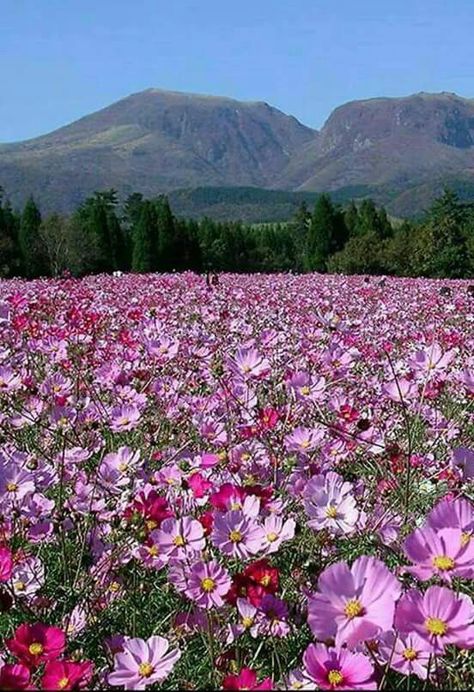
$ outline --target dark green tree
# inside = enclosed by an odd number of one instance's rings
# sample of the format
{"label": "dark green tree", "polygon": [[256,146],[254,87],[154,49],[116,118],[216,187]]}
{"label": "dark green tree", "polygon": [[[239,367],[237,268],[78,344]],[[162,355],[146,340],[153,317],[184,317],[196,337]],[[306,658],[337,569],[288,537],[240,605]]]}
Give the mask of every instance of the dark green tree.
{"label": "dark green tree", "polygon": [[323,272],[327,270],[327,264],[336,232],[336,212],[328,194],[322,194],[316,202],[308,234],[306,254],[306,265],[309,270]]}
{"label": "dark green tree", "polygon": [[155,261],[156,235],[157,234],[155,205],[149,201],[145,201],[142,205],[140,216],[136,224],[132,230],[133,250],[132,261],[132,271],[140,273],[146,273],[154,271],[156,263]]}
{"label": "dark green tree", "polygon": [[45,249],[40,237],[41,214],[33,198],[31,196],[26,203],[21,216],[18,239],[21,253],[23,274],[28,278],[35,278],[47,274],[47,258]]}

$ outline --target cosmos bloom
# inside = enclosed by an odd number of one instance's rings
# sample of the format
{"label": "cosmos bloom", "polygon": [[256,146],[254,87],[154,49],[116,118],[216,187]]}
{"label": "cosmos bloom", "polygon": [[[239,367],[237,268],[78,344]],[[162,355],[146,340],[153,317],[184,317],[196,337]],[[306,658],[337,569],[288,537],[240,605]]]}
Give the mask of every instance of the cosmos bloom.
{"label": "cosmos bloom", "polygon": [[16,597],[21,598],[29,597],[34,594],[43,586],[45,579],[43,563],[38,557],[30,556],[14,564],[11,579],[14,593]]}
{"label": "cosmos bloom", "polygon": [[266,678],[259,683],[257,681],[257,673],[249,668],[242,668],[238,675],[230,675],[225,677],[222,684],[222,688],[225,690],[270,690],[274,689],[272,680],[270,678]]}
{"label": "cosmos bloom", "polygon": [[34,477],[32,473],[18,464],[12,462],[8,463],[0,463],[0,498],[11,503],[18,503],[29,493],[33,493],[35,489]]}
{"label": "cosmos bloom", "polygon": [[368,657],[361,653],[353,653],[346,649],[337,648],[329,648],[322,644],[310,644],[303,655],[304,672],[311,680],[315,682],[319,689],[328,690],[377,690],[377,684],[374,678],[374,669]]}
{"label": "cosmos bloom", "polygon": [[110,427],[113,432],[119,432],[131,430],[138,426],[140,418],[140,412],[136,405],[130,404],[113,407],[111,412]]}
{"label": "cosmos bloom", "polygon": [[237,375],[246,378],[260,378],[270,371],[270,364],[267,359],[261,356],[255,348],[248,348],[240,347],[230,363],[231,367]]}
{"label": "cosmos bloom", "polygon": [[215,517],[213,529],[211,536],[212,542],[223,554],[242,559],[246,559],[250,556],[260,551],[263,547],[263,528],[251,519],[249,519],[242,511],[228,511],[224,514],[219,514]]}
{"label": "cosmos bloom", "polygon": [[14,636],[6,641],[7,648],[23,663],[29,666],[37,667],[40,663],[57,659],[64,651],[66,643],[66,638],[64,632],[58,628],[49,626],[39,623],[31,625],[24,623],[15,630]]}
{"label": "cosmos bloom", "polygon": [[415,633],[403,635],[391,631],[383,635],[378,643],[378,653],[379,657],[384,664],[390,662],[391,668],[404,675],[416,674],[420,679],[426,679],[428,670],[430,656],[430,652],[425,640]]}
{"label": "cosmos bloom", "polygon": [[296,522],[291,517],[285,521],[281,516],[279,516],[272,514],[266,518],[263,525],[263,549],[266,554],[277,552],[283,542],[294,538]]}
{"label": "cosmos bloom", "polygon": [[318,429],[302,427],[298,427],[285,437],[285,443],[286,449],[290,452],[297,452],[301,454],[306,454],[312,451],[314,451],[323,438],[323,432]]}
{"label": "cosmos bloom", "polygon": [[0,661],[0,690],[15,690],[32,689],[30,679],[30,669],[22,663],[10,664],[6,664],[2,665]]}
{"label": "cosmos bloom", "polygon": [[110,685],[123,686],[127,690],[143,690],[149,685],[159,682],[167,677],[182,654],[179,649],[173,649],[169,651],[169,641],[161,636],[153,636],[146,640],[138,638],[128,638],[123,645],[123,650],[114,656],[114,671],[108,675],[107,681]]}
{"label": "cosmos bloom", "polygon": [[464,498],[458,498],[454,500],[443,499],[435,505],[427,517],[426,524],[437,531],[446,528],[457,528],[463,531],[463,542],[467,542],[470,538],[471,534],[474,530],[474,505],[468,500]]}
{"label": "cosmos bloom", "polygon": [[164,520],[157,532],[155,542],[161,551],[168,555],[171,558],[183,559],[188,555],[203,550],[206,542],[202,524],[198,521],[188,516],[177,519],[170,518]]}
{"label": "cosmos bloom", "polygon": [[228,633],[227,644],[231,644],[236,638],[248,631],[254,639],[258,634],[258,625],[256,622],[257,608],[244,598],[237,598],[236,604],[239,617],[237,624],[230,624],[228,627]]}
{"label": "cosmos bloom", "polygon": [[359,518],[359,513],[353,493],[353,485],[345,480],[337,473],[331,471],[326,474],[314,476],[307,484],[303,493],[305,510],[309,517],[308,526],[316,531],[326,529],[337,535],[343,535],[353,532]]}
{"label": "cosmos bloom", "polygon": [[321,640],[335,639],[337,647],[346,644],[350,647],[356,646],[359,642],[374,638],[380,633],[392,628],[395,604],[400,594],[401,586],[397,580],[382,562],[372,557],[362,556],[355,561],[350,569],[345,562],[338,562],[324,570],[318,579],[318,592],[308,599],[308,623],[315,637]]}
{"label": "cosmos bloom", "polygon": [[214,560],[207,562],[201,562],[194,564],[191,568],[188,579],[188,584],[185,593],[192,600],[200,607],[208,609],[214,607],[221,607],[224,603],[224,598],[230,588],[232,582],[228,571],[222,567]]}
{"label": "cosmos bloom", "polygon": [[404,594],[398,603],[395,616],[395,627],[403,634],[416,633],[426,642],[433,653],[443,653],[446,645],[453,644],[461,648],[474,648],[474,606],[472,601],[466,594],[457,594],[445,587],[430,586],[424,594],[417,590],[413,589]]}
{"label": "cosmos bloom", "polygon": [[288,606],[283,600],[278,598],[271,594],[265,594],[262,599],[259,608],[259,632],[265,633],[268,636],[279,637],[281,638],[287,636],[290,631],[290,627],[287,621],[288,615]]}
{"label": "cosmos bloom", "polygon": [[410,364],[413,369],[417,371],[429,373],[445,370],[455,356],[455,350],[453,349],[444,353],[438,343],[434,343],[427,346],[422,350],[417,351],[410,361]]}
{"label": "cosmos bloom", "polygon": [[5,582],[9,580],[12,574],[13,568],[13,557],[11,552],[9,548],[5,546],[0,546],[0,583]]}
{"label": "cosmos bloom", "polygon": [[426,525],[410,534],[405,541],[404,548],[406,556],[416,565],[406,569],[418,578],[424,581],[437,576],[450,584],[453,576],[472,580],[474,576],[474,541],[469,539],[465,540],[463,531],[458,528],[445,528],[436,530]]}
{"label": "cosmos bloom", "polygon": [[71,690],[85,687],[92,677],[93,671],[93,665],[90,661],[78,662],[63,660],[65,661],[51,661],[46,664],[41,682],[43,690]]}

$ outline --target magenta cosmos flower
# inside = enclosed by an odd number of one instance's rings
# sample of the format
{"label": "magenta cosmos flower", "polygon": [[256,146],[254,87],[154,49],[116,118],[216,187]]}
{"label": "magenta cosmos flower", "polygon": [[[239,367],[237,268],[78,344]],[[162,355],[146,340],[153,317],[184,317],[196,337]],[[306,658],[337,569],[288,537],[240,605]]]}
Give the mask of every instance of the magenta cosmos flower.
{"label": "magenta cosmos flower", "polygon": [[318,688],[325,690],[377,690],[377,685],[374,679],[374,669],[368,658],[363,653],[353,653],[346,649],[334,648],[329,648],[322,644],[310,644],[303,655],[303,661],[306,675],[317,684]]}
{"label": "magenta cosmos flower", "polygon": [[0,546],[0,582],[5,582],[9,580],[12,574],[13,568],[13,557],[10,549],[4,546]]}
{"label": "magenta cosmos flower", "polygon": [[261,526],[247,517],[243,512],[237,510],[233,510],[222,514],[217,514],[214,521],[214,525],[212,535],[212,542],[223,554],[242,559],[245,559],[261,550],[264,545],[264,532]]}
{"label": "magenta cosmos flower", "polygon": [[114,671],[108,675],[108,683],[117,686],[123,686],[128,690],[143,690],[148,686],[164,679],[170,674],[175,664],[181,656],[181,652],[177,649],[169,650],[169,641],[161,636],[153,636],[146,640],[135,638],[127,639],[123,645],[123,650],[114,656]]}
{"label": "magenta cosmos flower", "polygon": [[474,541],[465,538],[463,531],[458,528],[446,528],[437,530],[425,525],[422,529],[417,529],[407,537],[404,546],[405,555],[416,565],[406,569],[421,580],[428,580],[435,575],[450,583],[453,576],[472,580],[474,576]]}
{"label": "magenta cosmos flower", "polygon": [[474,606],[472,601],[466,594],[456,594],[448,588],[436,586],[430,586],[424,594],[415,589],[410,590],[401,598],[396,610],[395,619],[395,627],[403,634],[413,632],[417,633],[429,646],[434,653],[442,653],[446,645],[453,644],[461,648],[474,648]]}
{"label": "magenta cosmos flower", "polygon": [[185,592],[188,597],[192,600],[200,607],[208,609],[214,607],[219,607],[223,605],[224,601],[224,597],[228,592],[232,583],[229,573],[216,562],[213,560],[207,563],[201,562],[194,564],[191,568],[188,580],[188,585]]}
{"label": "magenta cosmos flower", "polygon": [[382,632],[390,630],[393,623],[395,604],[399,597],[401,589],[399,582],[382,562],[372,557],[362,556],[355,561],[351,568],[344,562],[339,562],[324,570],[318,581],[319,593],[314,594],[309,600],[308,609],[308,623],[315,637],[321,640],[334,639],[338,646],[345,644],[352,648],[362,641],[374,638]]}

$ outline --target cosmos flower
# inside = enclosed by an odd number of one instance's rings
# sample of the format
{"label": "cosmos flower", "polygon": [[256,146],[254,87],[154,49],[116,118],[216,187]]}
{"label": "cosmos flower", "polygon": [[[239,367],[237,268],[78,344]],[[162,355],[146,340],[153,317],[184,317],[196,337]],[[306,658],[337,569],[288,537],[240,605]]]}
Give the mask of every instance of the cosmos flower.
{"label": "cosmos flower", "polygon": [[182,653],[177,649],[169,650],[169,641],[161,636],[153,636],[146,640],[138,638],[129,638],[124,642],[122,651],[114,655],[114,671],[108,675],[107,681],[111,685],[122,686],[127,690],[143,690],[149,685],[159,682],[166,678],[172,671]]}
{"label": "cosmos flower", "polygon": [[395,608],[401,589],[399,583],[383,562],[372,557],[362,556],[355,561],[351,568],[344,562],[339,562],[325,569],[320,576],[318,582],[318,592],[310,597],[308,605],[308,623],[315,637],[321,640],[335,639],[337,646],[347,644],[351,649],[360,642],[374,638],[380,633],[392,628]]}
{"label": "cosmos flower", "polygon": [[11,551],[8,547],[4,546],[0,546],[0,583],[5,582],[9,580],[12,574],[13,568],[13,557]]}
{"label": "cosmos flower", "polygon": [[374,668],[367,656],[360,653],[354,653],[346,649],[337,648],[329,648],[322,644],[310,644],[303,655],[304,672],[311,680],[315,682],[319,689],[328,690],[377,690],[377,684],[374,678]]}
{"label": "cosmos flower", "polygon": [[431,655],[425,639],[421,638],[418,634],[414,633],[403,635],[392,631],[382,635],[381,639],[378,642],[378,657],[385,663],[389,663],[391,668],[404,675],[414,674],[422,680],[426,679]]}
{"label": "cosmos flower", "polygon": [[404,594],[398,603],[395,616],[395,627],[403,634],[416,633],[428,644],[431,651],[439,654],[443,653],[446,645],[453,644],[461,648],[474,648],[474,606],[472,601],[466,594],[457,594],[445,587],[430,586],[424,594],[417,590],[413,589]]}
{"label": "cosmos flower", "polygon": [[415,566],[406,569],[422,581],[437,576],[450,584],[453,577],[472,579],[474,575],[474,541],[464,537],[467,535],[459,528],[445,528],[436,530],[427,525],[410,534],[405,541],[404,546],[405,554]]}
{"label": "cosmos flower", "polygon": [[224,603],[224,598],[228,592],[232,583],[228,571],[222,567],[214,560],[207,562],[199,562],[192,565],[189,574],[187,587],[185,593],[192,600],[200,607],[208,609],[214,607],[221,607]]}
{"label": "cosmos flower", "polygon": [[326,474],[314,476],[307,484],[303,493],[305,510],[309,517],[308,526],[316,530],[326,529],[337,535],[349,534],[355,530],[359,517],[359,512],[356,505],[356,500],[353,494],[353,485],[345,480],[337,473],[331,471]]}
{"label": "cosmos flower", "polygon": [[273,690],[273,683],[270,678],[266,678],[259,683],[257,681],[257,672],[249,668],[242,668],[238,675],[229,675],[225,677],[222,684],[222,688],[225,690]]}
{"label": "cosmos flower", "polygon": [[66,640],[64,632],[58,628],[49,626],[39,623],[31,625],[24,623],[15,630],[14,636],[6,641],[7,648],[25,665],[37,667],[40,663],[57,659],[63,652],[65,648]]}
{"label": "cosmos flower", "polygon": [[264,545],[264,533],[262,527],[254,521],[245,516],[243,512],[236,510],[232,510],[223,514],[218,514],[215,518],[211,538],[213,543],[223,554],[242,559],[246,559],[263,549]]}
{"label": "cosmos flower", "polygon": [[91,680],[93,673],[93,665],[90,661],[79,662],[64,660],[59,661],[49,661],[46,663],[42,679],[42,689],[49,690],[73,690],[85,687]]}

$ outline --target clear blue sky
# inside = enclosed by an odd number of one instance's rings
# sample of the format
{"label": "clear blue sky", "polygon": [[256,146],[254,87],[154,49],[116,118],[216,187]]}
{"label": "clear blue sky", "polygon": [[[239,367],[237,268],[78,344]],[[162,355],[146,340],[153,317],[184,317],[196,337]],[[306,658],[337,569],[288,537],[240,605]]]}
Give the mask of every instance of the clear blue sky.
{"label": "clear blue sky", "polygon": [[264,100],[299,118],[305,124],[320,127],[333,107],[353,99],[385,95],[404,95],[419,91],[452,91],[474,98],[474,0],[22,0],[0,0],[0,141],[5,142],[40,135],[134,92],[151,87],[231,96],[245,100]]}

